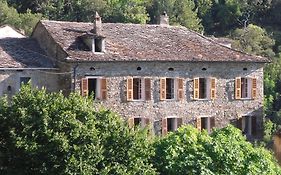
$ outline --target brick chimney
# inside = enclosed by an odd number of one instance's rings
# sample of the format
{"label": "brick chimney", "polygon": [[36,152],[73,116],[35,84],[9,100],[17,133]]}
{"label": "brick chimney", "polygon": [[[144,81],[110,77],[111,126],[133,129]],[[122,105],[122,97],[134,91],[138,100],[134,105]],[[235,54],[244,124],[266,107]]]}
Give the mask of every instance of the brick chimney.
{"label": "brick chimney", "polygon": [[160,15],[159,25],[169,25],[169,17],[165,11]]}
{"label": "brick chimney", "polygon": [[93,33],[97,35],[101,35],[102,25],[101,17],[99,15],[97,11],[94,16],[94,23],[93,21],[94,27],[94,31],[93,29],[94,32]]}

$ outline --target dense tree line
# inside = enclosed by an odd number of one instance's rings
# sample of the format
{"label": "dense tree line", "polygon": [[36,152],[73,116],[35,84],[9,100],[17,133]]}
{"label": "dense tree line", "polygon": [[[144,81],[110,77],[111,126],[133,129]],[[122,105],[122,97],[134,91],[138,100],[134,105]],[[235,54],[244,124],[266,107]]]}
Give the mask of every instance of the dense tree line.
{"label": "dense tree line", "polygon": [[127,127],[127,123],[114,113],[100,108],[98,104],[93,103],[92,98],[84,98],[77,94],[71,94],[68,98],[59,93],[48,93],[44,90],[32,89],[28,86],[24,86],[19,93],[8,102],[6,97],[0,99],[0,174],[15,175],[43,174],[72,175],[76,174],[87,175],[101,174],[132,175],[138,174],[142,175],[165,174],[175,175],[180,174],[206,174],[210,175],[227,174],[251,174],[270,175],[281,174],[281,169],[269,151],[259,147],[254,147],[251,143],[247,142],[241,131],[231,126],[215,131],[210,135],[205,131],[201,132],[191,126],[184,126],[177,131],[160,138],[150,136],[147,129],[133,128]]}

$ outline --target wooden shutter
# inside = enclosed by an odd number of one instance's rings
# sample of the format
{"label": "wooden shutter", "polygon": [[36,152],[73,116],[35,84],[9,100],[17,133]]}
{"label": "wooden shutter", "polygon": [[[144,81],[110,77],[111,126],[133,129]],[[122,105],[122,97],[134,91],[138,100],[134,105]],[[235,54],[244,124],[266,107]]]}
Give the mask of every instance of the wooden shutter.
{"label": "wooden shutter", "polygon": [[184,96],[183,85],[183,79],[181,78],[177,78],[178,86],[178,100],[183,100]]}
{"label": "wooden shutter", "polygon": [[210,131],[214,130],[212,129],[215,128],[215,117],[210,117]]}
{"label": "wooden shutter", "polygon": [[193,82],[193,86],[194,90],[193,99],[199,99],[199,78],[194,78]]}
{"label": "wooden shutter", "polygon": [[236,77],[235,82],[235,99],[241,99],[241,77]]}
{"label": "wooden shutter", "polygon": [[199,117],[197,118],[196,119],[196,127],[200,132],[201,130],[201,118]]}
{"label": "wooden shutter", "polygon": [[86,78],[82,78],[81,81],[81,95],[84,96],[88,96],[88,79]]}
{"label": "wooden shutter", "polygon": [[252,78],[252,99],[256,99],[257,93],[257,79],[256,78]]}
{"label": "wooden shutter", "polygon": [[145,100],[151,100],[151,79],[149,78],[145,78]]}
{"label": "wooden shutter", "polygon": [[145,124],[145,128],[146,127],[150,125],[150,118],[143,118]]}
{"label": "wooden shutter", "polygon": [[134,128],[134,117],[132,117],[128,119],[128,124],[129,128]]}
{"label": "wooden shutter", "polygon": [[257,123],[256,116],[251,116],[251,126],[252,134],[254,137],[257,133]]}
{"label": "wooden shutter", "polygon": [[216,79],[215,78],[211,78],[211,91],[210,89],[211,94],[209,95],[211,95],[211,99],[214,100],[216,97]]}
{"label": "wooden shutter", "polygon": [[166,135],[168,131],[168,127],[167,118],[163,118],[165,119],[162,119],[162,136],[165,136]]}
{"label": "wooden shutter", "polygon": [[160,100],[162,101],[166,99],[166,78],[161,78],[160,81]]}
{"label": "wooden shutter", "polygon": [[133,99],[133,78],[132,77],[128,77],[127,80],[127,101],[132,101]]}
{"label": "wooden shutter", "polygon": [[107,97],[107,79],[106,78],[102,78],[100,79],[101,83],[101,99],[105,100]]}
{"label": "wooden shutter", "polygon": [[182,118],[177,118],[177,128],[182,127],[180,126],[184,123],[183,122]]}

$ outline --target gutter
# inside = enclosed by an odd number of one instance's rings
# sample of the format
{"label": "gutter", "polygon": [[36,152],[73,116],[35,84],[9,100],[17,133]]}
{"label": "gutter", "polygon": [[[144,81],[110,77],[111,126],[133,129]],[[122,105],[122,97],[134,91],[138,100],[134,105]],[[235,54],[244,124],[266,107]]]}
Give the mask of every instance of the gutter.
{"label": "gutter", "polygon": [[61,69],[55,68],[0,68],[0,70],[59,70]]}

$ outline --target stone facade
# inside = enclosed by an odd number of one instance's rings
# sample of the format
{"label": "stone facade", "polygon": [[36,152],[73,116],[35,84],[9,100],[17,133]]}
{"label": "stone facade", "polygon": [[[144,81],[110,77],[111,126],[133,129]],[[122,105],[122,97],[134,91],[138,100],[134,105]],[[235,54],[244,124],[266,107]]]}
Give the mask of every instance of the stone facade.
{"label": "stone facade", "polygon": [[[259,130],[261,130],[262,117],[263,95],[263,64],[259,63],[226,63],[220,62],[216,63],[192,62],[96,62],[94,63],[80,63],[76,68],[76,90],[80,92],[81,84],[81,79],[87,76],[98,77],[102,76],[107,78],[107,99],[99,101],[105,107],[111,109],[127,119],[131,117],[147,117],[157,122],[166,117],[182,117],[185,124],[194,124],[197,117],[215,117],[216,127],[222,128],[231,122],[231,120],[236,119],[242,116],[253,116],[257,117],[257,122]],[[146,77],[151,78],[151,100],[145,101],[127,101],[126,93],[127,87],[127,76],[138,77]],[[180,101],[176,100],[170,100],[160,101],[160,77],[183,78],[184,99]],[[193,100],[193,77],[205,78],[212,77],[216,78],[216,99],[212,100]],[[235,77],[253,77],[257,79],[257,95],[255,99],[250,99],[236,100],[234,95],[235,93]],[[173,68],[173,71],[169,71],[169,68]],[[138,66],[142,70],[137,70]]]}
{"label": "stone facade", "polygon": [[9,95],[7,96],[13,95],[20,90],[20,78],[23,77],[29,77],[31,81],[33,87],[37,87],[40,88],[45,87],[48,91],[52,92],[53,91],[59,91],[60,88],[58,82],[58,76],[55,71],[51,70],[22,70],[20,69],[16,70],[0,70],[0,96],[5,95]]}

